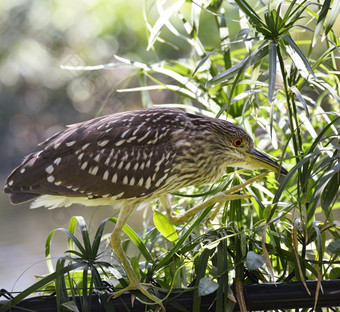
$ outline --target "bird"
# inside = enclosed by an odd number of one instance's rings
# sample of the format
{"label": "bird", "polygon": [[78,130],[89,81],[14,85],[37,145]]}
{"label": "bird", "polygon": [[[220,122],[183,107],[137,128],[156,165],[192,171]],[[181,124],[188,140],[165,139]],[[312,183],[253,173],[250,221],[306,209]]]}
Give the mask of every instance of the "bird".
{"label": "bird", "polygon": [[119,208],[119,212],[117,222],[110,236],[113,249],[125,270],[129,281],[129,286],[114,294],[115,298],[127,291],[139,290],[156,304],[165,312],[162,301],[148,291],[147,287],[139,282],[121,245],[122,228],[134,211],[141,205],[159,199],[165,209],[170,222],[174,224],[183,223],[193,215],[209,205],[239,198],[250,198],[248,194],[233,194],[258,179],[253,178],[241,186],[237,186],[226,192],[217,194],[208,201],[181,214],[173,212],[167,195],[186,186],[207,184],[216,181],[225,173],[226,167],[237,167],[249,169],[264,169],[286,175],[288,171],[278,163],[256,149],[253,140],[245,130],[221,118],[215,118],[189,113],[179,109],[163,107],[153,107],[107,115],[68,126],[65,130],[57,133],[40,144],[40,150],[29,154],[23,161],[8,177],[3,192],[10,194],[11,204],[18,204],[33,200],[30,208],[45,207],[50,209],[75,204],[80,204],[88,206],[113,205]]}

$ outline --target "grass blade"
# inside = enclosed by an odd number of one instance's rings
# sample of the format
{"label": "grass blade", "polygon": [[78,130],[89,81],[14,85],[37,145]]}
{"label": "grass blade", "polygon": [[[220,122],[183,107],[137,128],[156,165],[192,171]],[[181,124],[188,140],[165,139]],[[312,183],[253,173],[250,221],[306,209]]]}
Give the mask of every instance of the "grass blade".
{"label": "grass blade", "polygon": [[273,102],[276,83],[276,74],[277,54],[277,45],[274,41],[269,44],[269,76],[268,81],[269,79],[268,96],[268,100],[270,103]]}
{"label": "grass blade", "polygon": [[239,70],[237,75],[233,83],[232,90],[231,88],[229,99],[227,103],[225,103],[216,116],[217,118],[221,116],[221,115],[228,107],[229,106],[235,90],[240,79],[245,70],[248,66],[249,62],[251,64],[261,60],[267,53],[268,46],[267,41],[264,41],[256,50],[252,52],[252,53],[245,61]]}
{"label": "grass blade", "polygon": [[266,235],[269,224],[266,224],[262,234],[262,241],[261,239],[262,245],[262,249],[266,266],[269,273],[274,284],[275,284],[275,277],[269,255],[268,251],[266,247]]}
{"label": "grass blade", "polygon": [[290,57],[304,78],[307,78],[308,74],[308,71],[315,79],[315,75],[313,70],[310,64],[307,59],[299,48],[291,37],[290,35],[286,34],[282,36],[287,41],[288,45],[287,47],[288,53]]}
{"label": "grass blade", "polygon": [[158,36],[161,30],[164,26],[169,20],[182,6],[185,1],[186,0],[181,0],[176,2],[162,12],[152,29],[150,34],[147,49],[149,51],[157,39]]}
{"label": "grass blade", "polygon": [[161,261],[156,264],[153,271],[157,271],[161,268],[167,265],[171,259],[175,254],[183,245],[185,241],[189,236],[198,226],[207,216],[210,212],[212,210],[213,206],[212,206],[202,211],[199,217],[197,217],[195,221],[174,246],[165,256],[165,257],[161,259]]}
{"label": "grass blade", "polygon": [[330,14],[326,23],[325,32],[326,36],[332,28],[338,17],[340,12],[340,1],[336,0],[334,0],[333,3],[332,7],[330,11]]}
{"label": "grass blade", "polygon": [[[146,260],[147,261],[151,263],[155,262],[154,261],[152,256],[148,250],[145,245],[134,230],[126,224],[123,227],[123,231],[125,232],[138,248]],[[108,220],[114,223],[118,222],[117,221],[117,218],[112,217],[108,219]]]}
{"label": "grass blade", "polygon": [[313,36],[312,47],[314,47],[318,37],[320,33],[329,10],[330,6],[332,0],[325,0],[322,6],[322,8],[318,18],[317,23],[315,27],[314,35]]}
{"label": "grass blade", "polygon": [[199,258],[197,264],[195,274],[196,272],[196,288],[194,289],[193,302],[192,312],[199,312],[200,308],[201,296],[199,292],[199,286],[198,288],[201,279],[205,277],[206,272],[209,258],[212,251],[209,249],[204,249]]}

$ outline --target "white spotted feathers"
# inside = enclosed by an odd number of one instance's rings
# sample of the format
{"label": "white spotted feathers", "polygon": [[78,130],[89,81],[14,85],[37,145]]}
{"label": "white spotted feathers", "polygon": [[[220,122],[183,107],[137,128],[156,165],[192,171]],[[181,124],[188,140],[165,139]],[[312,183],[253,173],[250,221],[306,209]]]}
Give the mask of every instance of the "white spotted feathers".
{"label": "white spotted feathers", "polygon": [[[120,200],[138,200],[143,201],[175,190],[181,187],[198,183],[207,183],[219,177],[225,169],[223,153],[216,155],[213,163],[207,163],[204,155],[210,147],[199,142],[205,142],[205,136],[212,131],[216,131],[216,127],[228,128],[231,124],[222,120],[192,115],[176,109],[158,108],[146,109],[109,115],[72,125],[48,139],[40,145],[44,147],[41,151],[28,155],[21,165],[11,173],[5,186],[5,192],[11,194],[11,201],[16,204],[35,199],[34,207],[45,206],[53,208],[77,202],[89,205],[114,203]],[[223,128],[220,132],[223,138]],[[218,141],[210,144],[220,144]]]}

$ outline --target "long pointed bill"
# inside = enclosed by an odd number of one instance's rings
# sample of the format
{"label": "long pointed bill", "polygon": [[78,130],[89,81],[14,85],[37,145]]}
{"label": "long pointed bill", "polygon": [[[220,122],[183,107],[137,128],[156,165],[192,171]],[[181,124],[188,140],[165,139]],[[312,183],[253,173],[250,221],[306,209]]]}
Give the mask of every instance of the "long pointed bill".
{"label": "long pointed bill", "polygon": [[287,170],[275,161],[270,158],[264,154],[260,152],[255,149],[246,152],[250,158],[249,161],[250,161],[250,165],[254,167],[259,169],[261,168],[280,173],[281,174],[285,175],[289,172]]}

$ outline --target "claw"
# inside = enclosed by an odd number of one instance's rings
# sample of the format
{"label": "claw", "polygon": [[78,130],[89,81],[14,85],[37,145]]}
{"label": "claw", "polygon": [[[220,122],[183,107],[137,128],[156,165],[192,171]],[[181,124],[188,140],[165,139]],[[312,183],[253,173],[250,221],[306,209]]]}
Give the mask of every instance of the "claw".
{"label": "claw", "polygon": [[155,303],[143,302],[142,300],[143,303],[148,304],[150,305],[155,304],[159,305],[160,309],[159,311],[165,312],[166,310],[162,302],[162,300],[153,295],[146,290],[149,288],[154,288],[154,286],[150,284],[144,284],[137,282],[139,283],[134,284],[130,284],[130,285],[116,292],[109,297],[109,301],[111,299],[115,299],[122,295],[123,294],[132,290],[138,290],[145,296]]}

